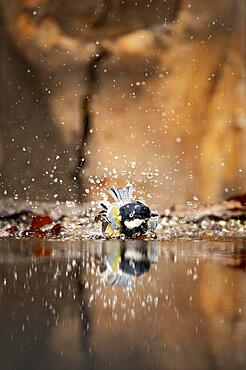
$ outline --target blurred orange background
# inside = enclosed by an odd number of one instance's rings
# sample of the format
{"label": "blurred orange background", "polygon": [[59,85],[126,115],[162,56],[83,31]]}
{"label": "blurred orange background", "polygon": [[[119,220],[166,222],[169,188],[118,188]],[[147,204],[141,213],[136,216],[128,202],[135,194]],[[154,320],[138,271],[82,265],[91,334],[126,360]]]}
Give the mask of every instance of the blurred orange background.
{"label": "blurred orange background", "polygon": [[245,70],[245,23],[246,5],[244,0],[182,0],[124,1],[73,1],[73,5],[64,0],[31,0],[7,1],[1,0],[1,31],[0,168],[0,197],[12,197],[16,199],[57,200],[91,200],[107,186],[133,182],[139,192],[151,203],[167,206],[179,202],[213,202],[233,194],[245,191],[246,149]]}

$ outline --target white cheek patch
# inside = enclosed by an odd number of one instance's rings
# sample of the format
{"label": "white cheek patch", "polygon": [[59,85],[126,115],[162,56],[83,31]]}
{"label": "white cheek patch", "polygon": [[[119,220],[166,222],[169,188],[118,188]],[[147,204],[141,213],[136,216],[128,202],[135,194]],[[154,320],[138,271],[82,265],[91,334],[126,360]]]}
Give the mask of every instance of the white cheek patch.
{"label": "white cheek patch", "polygon": [[125,220],[127,221],[124,221],[125,226],[129,229],[133,229],[138,227],[146,221],[143,219],[134,219],[136,220],[129,221]]}

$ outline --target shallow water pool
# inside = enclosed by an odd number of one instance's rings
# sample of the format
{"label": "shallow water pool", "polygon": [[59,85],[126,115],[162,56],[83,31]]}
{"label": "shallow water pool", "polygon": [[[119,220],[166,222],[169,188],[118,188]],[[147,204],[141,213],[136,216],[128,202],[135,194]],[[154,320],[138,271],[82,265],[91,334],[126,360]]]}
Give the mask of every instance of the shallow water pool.
{"label": "shallow water pool", "polygon": [[104,369],[154,369],[246,369],[246,243],[242,241],[231,242],[153,241],[81,241],[11,240],[0,240],[0,347],[1,369],[7,370]]}

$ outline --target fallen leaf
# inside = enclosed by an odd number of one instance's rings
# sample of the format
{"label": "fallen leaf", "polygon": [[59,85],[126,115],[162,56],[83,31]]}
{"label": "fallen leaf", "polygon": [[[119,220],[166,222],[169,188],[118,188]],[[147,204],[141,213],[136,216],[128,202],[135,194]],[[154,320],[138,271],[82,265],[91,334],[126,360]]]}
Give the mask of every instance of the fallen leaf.
{"label": "fallen leaf", "polygon": [[52,220],[49,216],[45,216],[39,215],[38,216],[34,216],[32,219],[31,228],[30,226],[30,231],[36,231],[43,227],[44,226],[50,224],[52,224]]}
{"label": "fallen leaf", "polygon": [[6,229],[7,232],[9,232],[9,235],[13,236],[17,235],[16,234],[19,230],[17,226],[15,225],[11,226],[11,227]]}
{"label": "fallen leaf", "polygon": [[55,224],[52,228],[51,231],[50,231],[52,235],[56,236],[60,236],[59,235],[62,229],[62,227],[60,223]]}

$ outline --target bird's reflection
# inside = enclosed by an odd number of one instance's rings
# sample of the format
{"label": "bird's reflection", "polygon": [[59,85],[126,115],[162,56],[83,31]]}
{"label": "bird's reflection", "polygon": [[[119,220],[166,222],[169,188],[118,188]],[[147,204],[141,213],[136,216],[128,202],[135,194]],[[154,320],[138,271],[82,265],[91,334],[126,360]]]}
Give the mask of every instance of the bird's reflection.
{"label": "bird's reflection", "polygon": [[[0,337],[1,361],[5,370],[17,368],[30,370],[34,361],[40,366],[36,369],[53,369],[55,363],[64,370],[73,369],[116,369],[137,368],[135,353],[141,354],[137,358],[139,369],[144,367],[154,369],[166,368],[191,369],[193,364],[204,364],[203,369],[216,368],[217,359],[230,370],[239,364],[243,369],[246,362],[244,354],[245,338],[245,247],[239,244],[207,243],[194,244],[180,243],[166,243],[162,244],[158,241],[130,240],[112,240],[65,244],[39,240],[30,240],[20,246],[12,241],[0,249],[0,321],[5,329]],[[162,349],[158,343],[166,343]],[[11,356],[13,350],[16,356]]]}
{"label": "bird's reflection", "polygon": [[114,240],[111,242],[103,245],[104,254],[101,259],[98,260],[99,270],[103,281],[108,285],[117,285],[125,287],[132,287],[137,278],[149,271],[152,265],[157,263],[157,258],[158,256],[156,247],[154,241],[150,246],[146,241],[140,240],[128,242],[120,240]]}

